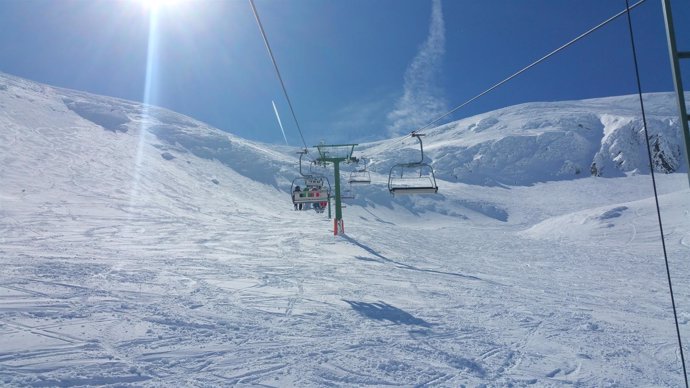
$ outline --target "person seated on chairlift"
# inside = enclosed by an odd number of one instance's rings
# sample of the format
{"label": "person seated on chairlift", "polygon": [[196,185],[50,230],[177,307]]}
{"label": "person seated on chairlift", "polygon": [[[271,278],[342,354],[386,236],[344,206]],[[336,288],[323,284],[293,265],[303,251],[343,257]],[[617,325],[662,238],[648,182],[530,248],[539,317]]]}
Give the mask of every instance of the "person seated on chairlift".
{"label": "person seated on chairlift", "polygon": [[[308,197],[318,197],[320,193],[318,193],[319,189],[318,187],[314,186],[310,188],[312,189],[305,189],[306,192],[308,190],[312,192],[311,195],[307,194]],[[307,203],[309,204],[305,204],[305,209],[308,209],[313,208],[317,210],[318,210],[317,205],[316,203],[310,204],[312,203]]]}
{"label": "person seated on chairlift", "polygon": [[[302,203],[294,203],[294,211],[295,210],[302,210]],[[296,186],[294,189],[293,194],[293,199],[295,194],[296,193],[300,193],[301,191],[301,190],[300,186]],[[294,202],[294,198],[293,201]]]}
{"label": "person seated on chairlift", "polygon": [[[317,205],[319,209],[325,209],[328,204],[327,200],[322,202],[319,202],[314,204],[315,208]],[[321,192],[320,192],[315,195],[316,197],[320,197],[321,196]],[[320,191],[318,187],[317,189],[316,187],[312,190],[316,191]]]}
{"label": "person seated on chairlift", "polygon": [[[319,197],[320,195],[321,194],[317,192],[320,190],[316,187],[314,187],[310,190],[313,192],[315,192],[314,195],[315,197]],[[313,208],[317,211],[319,211],[321,208],[321,203],[318,202],[313,204]]]}

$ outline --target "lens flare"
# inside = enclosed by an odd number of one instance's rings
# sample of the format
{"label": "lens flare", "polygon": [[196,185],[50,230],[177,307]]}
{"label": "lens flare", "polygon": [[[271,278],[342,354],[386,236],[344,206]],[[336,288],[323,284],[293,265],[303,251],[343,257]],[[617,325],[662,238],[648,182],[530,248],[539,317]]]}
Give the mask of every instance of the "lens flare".
{"label": "lens flare", "polygon": [[134,170],[133,179],[133,184],[130,196],[130,206],[136,206],[140,201],[144,200],[144,193],[140,191],[141,177],[145,167],[144,158],[146,143],[146,139],[149,134],[147,129],[154,121],[150,115],[152,107],[158,103],[157,93],[158,71],[159,15],[157,6],[172,2],[170,1],[156,0],[138,1],[150,7],[149,20],[149,24],[145,81],[143,93],[142,116],[140,129],[138,133],[138,138]]}

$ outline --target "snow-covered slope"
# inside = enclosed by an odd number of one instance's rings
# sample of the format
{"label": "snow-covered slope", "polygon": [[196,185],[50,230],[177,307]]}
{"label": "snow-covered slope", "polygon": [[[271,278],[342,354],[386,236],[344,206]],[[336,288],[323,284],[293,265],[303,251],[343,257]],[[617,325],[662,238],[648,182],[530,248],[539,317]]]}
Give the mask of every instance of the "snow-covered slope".
{"label": "snow-covered slope", "polygon": [[[31,127],[28,132],[38,132],[36,136],[24,140],[19,145],[34,149],[34,142],[39,142],[47,138],[69,138],[64,131],[88,132],[92,136],[100,136],[117,141],[130,141],[135,138],[137,143],[130,145],[135,148],[152,146],[160,150],[160,156],[169,160],[190,154],[203,159],[217,160],[253,180],[277,186],[284,184],[281,173],[287,169],[293,171],[294,160],[275,150],[219,130],[185,116],[163,109],[111,98],[96,96],[74,91],[49,87],[8,76],[1,76],[0,81],[0,91],[3,97],[1,107],[5,126],[20,127],[29,121]],[[94,127],[104,130],[105,134],[93,131]],[[55,154],[61,154],[57,148]]]}
{"label": "snow-covered slope", "polygon": [[[437,386],[680,386],[682,380],[649,177],[640,153],[634,99],[627,97],[512,107],[463,120],[428,131],[424,146],[440,177],[440,195],[391,199],[385,188],[389,165],[416,156],[415,143],[398,139],[363,145],[361,151],[372,159],[372,185],[354,189],[357,196],[344,210],[347,236],[333,237],[326,214],[293,211],[287,191],[298,167],[293,149],[247,141],[170,111],[126,101],[53,88],[0,73],[0,386],[21,387],[84,386]],[[687,177],[683,174],[661,174],[658,178],[682,334],[690,335],[690,272],[686,263],[690,244]],[[667,95],[650,95],[648,105],[666,165],[685,166],[676,156],[680,142],[673,135],[673,100]],[[590,177],[590,163],[596,162],[602,177]]]}
{"label": "snow-covered slope", "polygon": [[[440,177],[446,180],[483,185],[529,185],[539,182],[576,179],[593,175],[614,177],[637,173],[648,173],[648,159],[638,96],[624,96],[565,102],[531,103],[510,107],[467,118],[426,131],[424,142],[425,155],[432,161]],[[646,94],[645,104],[655,171],[666,173],[688,170],[683,163],[682,141],[673,93]],[[410,161],[419,160],[418,144],[414,139],[395,139],[362,149],[362,153],[375,155],[373,166],[385,170],[399,147],[406,151],[399,157]]]}

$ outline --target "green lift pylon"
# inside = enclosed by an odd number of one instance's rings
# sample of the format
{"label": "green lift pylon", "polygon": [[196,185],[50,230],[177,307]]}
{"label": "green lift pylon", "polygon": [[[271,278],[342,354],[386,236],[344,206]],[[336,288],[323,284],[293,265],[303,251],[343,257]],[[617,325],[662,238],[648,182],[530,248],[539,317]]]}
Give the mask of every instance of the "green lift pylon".
{"label": "green lift pylon", "polygon": [[344,234],[344,223],[342,217],[342,207],[340,183],[340,170],[339,164],[344,161],[349,163],[357,160],[351,156],[357,144],[340,144],[332,145],[320,144],[314,147],[319,151],[319,158],[316,160],[321,163],[334,163],[335,199],[335,207],[334,230],[334,235]]}
{"label": "green lift pylon", "polygon": [[680,60],[685,60],[690,59],[690,51],[679,51],[674,26],[671,5],[671,0],[662,0],[670,59],[673,78],[680,118],[680,127],[682,131],[685,145],[684,149],[688,168],[688,177],[690,183],[690,130],[689,119],[685,99],[685,94],[682,81],[682,74]]}

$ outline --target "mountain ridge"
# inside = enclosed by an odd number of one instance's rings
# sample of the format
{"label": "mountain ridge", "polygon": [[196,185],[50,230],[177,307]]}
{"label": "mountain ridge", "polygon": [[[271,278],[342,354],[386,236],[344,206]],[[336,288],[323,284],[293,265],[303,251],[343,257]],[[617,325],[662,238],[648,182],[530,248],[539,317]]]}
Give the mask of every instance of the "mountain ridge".
{"label": "mountain ridge", "polygon": [[[639,103],[635,95],[572,101],[525,103],[465,118],[425,131],[424,146],[425,156],[437,171],[437,176],[445,180],[482,185],[532,185],[538,182],[580,178],[592,175],[603,177],[617,177],[649,171],[647,154]],[[675,97],[670,93],[654,93],[644,95],[655,171],[665,173],[687,171],[683,162],[682,140],[675,109]],[[408,140],[404,150],[409,160],[414,158],[414,141]],[[386,153],[390,147],[383,144],[372,147],[372,151]],[[374,159],[373,165],[387,165]]]}
{"label": "mountain ridge", "polygon": [[[637,96],[630,95],[571,101],[525,103],[457,120],[425,131],[424,144],[425,158],[435,169],[439,180],[479,185],[532,185],[538,182],[573,179],[590,176],[616,177],[647,172],[649,168]],[[158,147],[170,157],[188,152],[205,159],[215,159],[250,178],[286,191],[292,176],[297,174],[294,148],[251,141],[166,109],[129,101],[60,88],[56,88],[0,73],[0,95],[30,104],[41,99],[46,103],[44,107],[64,116],[70,112],[106,130],[123,133],[144,130],[154,135],[159,141]],[[675,111],[674,98],[671,93],[654,93],[645,95],[654,169],[660,173],[684,172],[682,140]],[[355,155],[367,157],[371,168],[385,179],[388,171],[395,163],[419,160],[419,148],[416,140],[402,137],[361,144],[357,147]],[[2,106],[8,117],[6,101]]]}

